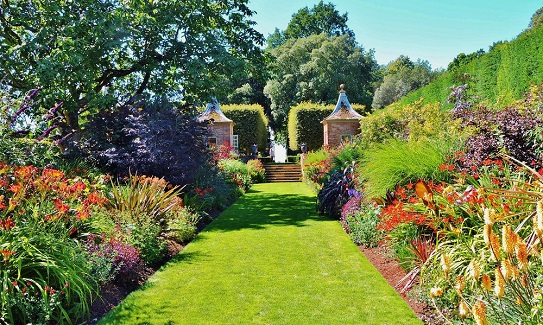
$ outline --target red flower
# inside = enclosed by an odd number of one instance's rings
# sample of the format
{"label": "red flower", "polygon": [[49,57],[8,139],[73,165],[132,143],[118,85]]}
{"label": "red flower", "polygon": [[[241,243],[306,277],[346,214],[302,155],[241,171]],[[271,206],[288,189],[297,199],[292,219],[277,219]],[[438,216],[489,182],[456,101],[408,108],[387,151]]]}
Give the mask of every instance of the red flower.
{"label": "red flower", "polygon": [[12,229],[15,225],[11,217],[9,217],[4,221],[0,221],[0,228],[5,229],[3,230],[8,230],[8,231]]}
{"label": "red flower", "polygon": [[71,208],[67,205],[63,203],[61,199],[54,199],[53,202],[55,205],[55,206],[59,213],[63,214],[69,211],[70,209]]}

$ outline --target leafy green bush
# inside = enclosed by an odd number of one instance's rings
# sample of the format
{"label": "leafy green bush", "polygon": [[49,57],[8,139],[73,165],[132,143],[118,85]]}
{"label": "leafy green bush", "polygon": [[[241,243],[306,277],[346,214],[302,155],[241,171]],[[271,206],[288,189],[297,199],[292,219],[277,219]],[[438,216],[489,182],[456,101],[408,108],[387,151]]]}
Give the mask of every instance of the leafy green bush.
{"label": "leafy green bush", "polygon": [[350,237],[356,245],[362,245],[366,247],[377,247],[384,237],[384,233],[378,227],[381,220],[379,217],[379,208],[374,207],[366,203],[363,203],[360,210],[356,213],[346,215],[344,221]]}
{"label": "leafy green bush", "polygon": [[233,183],[237,185],[240,190],[244,192],[250,188],[252,184],[249,170],[246,164],[241,161],[233,159],[225,159],[218,162],[218,167],[221,173],[228,177]]}
{"label": "leafy green bush", "polygon": [[304,164],[302,167],[303,171],[303,178],[306,183],[316,191],[320,190],[328,181],[328,174],[332,166],[332,158],[336,150],[333,148],[323,148],[316,151],[309,152],[305,157]]}
{"label": "leafy green bush", "polygon": [[251,180],[252,183],[260,183],[265,182],[266,179],[265,174],[265,170],[264,166],[260,160],[256,159],[252,159],[247,162],[247,166]]}
{"label": "leafy green bush", "polygon": [[238,135],[239,147],[240,154],[241,153],[251,154],[251,145],[256,144],[261,151],[268,147],[267,140],[268,132],[267,128],[268,124],[268,120],[264,113],[264,110],[262,106],[256,104],[252,105],[222,105],[221,108],[227,117],[234,121],[234,134]]}
{"label": "leafy green bush", "polygon": [[197,228],[196,226],[201,218],[201,216],[187,207],[183,207],[177,209],[172,213],[168,219],[167,226],[167,236],[171,238],[180,243],[185,243],[191,240],[196,236]]}
{"label": "leafy green bush", "polygon": [[535,83],[540,84],[543,80],[543,67],[540,63],[540,58],[543,54],[543,49],[540,45],[543,39],[543,31],[541,27],[527,30],[511,41],[494,45],[489,52],[462,65],[452,67],[428,85],[409,94],[396,103],[388,107],[400,107],[423,98],[425,103],[439,102],[445,103],[449,95],[450,87],[457,85],[464,84],[466,76],[472,76],[475,80],[474,95],[489,103],[499,103],[502,107],[512,104],[517,100],[527,91],[530,84]]}

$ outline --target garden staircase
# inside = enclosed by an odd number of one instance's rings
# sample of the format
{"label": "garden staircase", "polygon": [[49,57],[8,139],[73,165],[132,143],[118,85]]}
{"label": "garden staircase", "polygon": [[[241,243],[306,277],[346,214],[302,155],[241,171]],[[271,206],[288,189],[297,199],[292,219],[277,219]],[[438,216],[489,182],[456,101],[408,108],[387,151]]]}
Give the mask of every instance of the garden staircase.
{"label": "garden staircase", "polygon": [[274,163],[270,164],[265,164],[264,166],[266,170],[266,182],[296,182],[301,181],[302,174],[300,164],[294,163]]}

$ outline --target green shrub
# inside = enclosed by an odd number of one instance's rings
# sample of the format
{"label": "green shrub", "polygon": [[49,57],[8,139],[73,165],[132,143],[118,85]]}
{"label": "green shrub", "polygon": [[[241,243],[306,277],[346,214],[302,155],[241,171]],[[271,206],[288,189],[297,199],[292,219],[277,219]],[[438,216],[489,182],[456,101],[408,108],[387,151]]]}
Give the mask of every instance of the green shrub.
{"label": "green shrub", "polygon": [[328,174],[330,171],[332,162],[332,158],[335,151],[335,149],[327,148],[323,148],[316,151],[309,152],[305,157],[303,168],[303,178],[306,183],[316,191],[320,190],[328,180]]}
{"label": "green shrub", "polygon": [[302,143],[307,144],[309,150],[317,150],[321,148],[324,142],[323,127],[321,121],[330,114],[331,114],[335,106],[331,105],[321,105],[308,102],[304,102],[299,104],[291,109],[289,113],[288,120],[289,148],[292,150],[299,150]]}
{"label": "green shrub", "polygon": [[244,192],[250,188],[252,184],[249,170],[246,164],[238,160],[232,159],[226,159],[219,161],[218,166],[220,172],[231,180],[235,184],[236,184],[241,191]]}
{"label": "green shrub", "polygon": [[178,209],[173,213],[169,216],[167,223],[167,233],[168,237],[180,243],[185,243],[191,240],[196,236],[197,228],[196,226],[201,218],[199,214],[186,207]]}
{"label": "green shrub", "polygon": [[252,159],[247,162],[247,166],[251,180],[252,183],[261,183],[266,181],[265,173],[265,169],[264,166],[260,160],[256,159]]}
{"label": "green shrub", "polygon": [[450,67],[447,71],[428,85],[405,96],[398,102],[388,107],[400,107],[406,104],[412,103],[423,97],[425,103],[439,102],[446,103],[452,86],[464,84],[466,76],[471,76],[475,79],[474,95],[489,103],[499,103],[501,107],[512,104],[528,91],[529,84],[543,82],[543,67],[540,63],[543,52],[541,45],[543,38],[543,28],[539,27],[525,31],[512,41],[494,45],[489,52],[462,65]]}
{"label": "green shrub", "polygon": [[363,203],[360,211],[351,215],[347,215],[345,219],[346,226],[348,227],[350,237],[356,245],[362,245],[366,247],[376,247],[380,243],[384,236],[384,233],[377,227],[381,221],[379,217],[379,209]]}
{"label": "green shrub", "polygon": [[254,103],[253,105],[222,105],[221,108],[227,117],[234,121],[234,134],[238,136],[239,151],[242,153],[251,154],[251,145],[256,144],[261,152],[268,146],[267,140],[268,136],[268,132],[267,128],[268,124],[268,120],[264,113],[263,107]]}

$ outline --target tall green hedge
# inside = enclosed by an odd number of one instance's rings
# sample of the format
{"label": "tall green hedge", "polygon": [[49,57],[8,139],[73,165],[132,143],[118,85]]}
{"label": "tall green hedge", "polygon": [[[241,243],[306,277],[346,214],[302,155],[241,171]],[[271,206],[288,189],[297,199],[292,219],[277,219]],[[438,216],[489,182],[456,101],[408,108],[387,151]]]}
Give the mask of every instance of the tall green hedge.
{"label": "tall green hedge", "polygon": [[264,152],[268,146],[267,142],[268,136],[268,132],[267,128],[268,124],[268,120],[264,113],[264,108],[260,105],[256,104],[250,105],[243,104],[239,105],[221,105],[221,109],[227,117],[234,121],[234,134],[238,134],[239,144],[239,149],[240,153],[251,153],[251,146],[257,143],[259,152]]}
{"label": "tall green hedge", "polygon": [[323,146],[323,126],[320,122],[332,112],[335,106],[333,105],[321,105],[308,102],[303,102],[290,109],[288,120],[288,126],[289,148],[292,150],[299,150],[302,143],[306,143],[309,150],[317,150]]}
{"label": "tall green hedge", "polygon": [[495,45],[490,51],[479,58],[474,59],[468,63],[454,68],[446,72],[434,81],[422,88],[409,94],[390,106],[401,106],[414,102],[422,97],[425,103],[438,102],[445,103],[451,91],[450,87],[463,84],[467,75],[471,76],[472,91],[476,95],[490,103],[499,102],[501,106],[509,105],[521,98],[523,94],[527,92],[530,84],[543,82],[543,27],[526,31],[513,40]]}
{"label": "tall green hedge", "polygon": [[[317,150],[321,148],[324,142],[324,137],[323,126],[320,122],[330,114],[331,114],[335,107],[335,105],[321,105],[309,102],[303,102],[292,108],[289,113],[288,122],[288,126],[289,148],[292,150],[299,150],[302,143],[306,143],[308,147],[308,150]],[[358,113],[363,114],[365,111],[365,106],[358,104],[350,104]]]}

